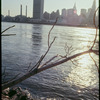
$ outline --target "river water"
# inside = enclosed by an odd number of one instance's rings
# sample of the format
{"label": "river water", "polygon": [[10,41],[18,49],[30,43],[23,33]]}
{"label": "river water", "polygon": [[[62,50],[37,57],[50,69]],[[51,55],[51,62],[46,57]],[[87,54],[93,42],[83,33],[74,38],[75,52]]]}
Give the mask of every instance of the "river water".
{"label": "river water", "polygon": [[[98,73],[96,67],[94,63],[90,57],[88,53],[75,59],[74,64],[70,61],[67,62],[58,66],[56,66],[50,69],[48,69],[40,73],[35,75],[17,85],[29,90],[32,96],[35,96],[35,98],[40,98],[40,100],[98,100],[99,98],[99,92],[98,94],[99,88],[99,84]],[[1,40],[2,46],[2,69],[3,71],[5,67],[6,69],[6,80],[18,74],[22,75],[28,71],[28,67],[31,68],[39,59],[46,51],[48,46],[47,40],[48,38],[48,34],[52,26],[52,25],[29,24],[17,23],[12,23],[2,22],[2,30],[3,30],[13,25],[15,25],[15,27],[10,29],[4,33],[2,34],[15,34],[17,35],[9,36],[2,36]],[[66,44],[73,47],[75,51],[73,51],[71,55],[75,54],[82,51],[87,50],[88,50],[89,45],[92,45],[91,41],[93,41],[95,36],[96,30],[97,29],[87,28],[74,27],[62,26],[55,26],[53,30],[51,32],[50,38],[50,42],[53,42],[52,41],[55,36],[57,37],[50,50],[43,62],[47,61],[48,60],[52,57],[58,54],[63,56],[66,55],[65,47]],[[97,64],[99,64],[98,61],[98,56],[92,54],[93,58],[95,59]],[[99,38],[96,39],[99,40]]]}

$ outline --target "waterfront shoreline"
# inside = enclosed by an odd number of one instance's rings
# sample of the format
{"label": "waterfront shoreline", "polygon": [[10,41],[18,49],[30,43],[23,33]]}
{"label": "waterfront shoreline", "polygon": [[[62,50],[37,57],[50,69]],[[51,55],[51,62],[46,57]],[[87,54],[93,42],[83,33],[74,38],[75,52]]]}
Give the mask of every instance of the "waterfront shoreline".
{"label": "waterfront shoreline", "polygon": [[[53,25],[55,23],[49,23],[37,22],[20,22],[8,21],[1,21],[3,22],[7,22],[10,23],[8,22],[15,23],[20,23],[31,24],[35,24],[48,25]],[[73,27],[86,28],[90,28],[95,29],[95,25],[94,27],[92,26],[86,26],[74,25],[62,24],[55,24],[55,26],[62,26]]]}

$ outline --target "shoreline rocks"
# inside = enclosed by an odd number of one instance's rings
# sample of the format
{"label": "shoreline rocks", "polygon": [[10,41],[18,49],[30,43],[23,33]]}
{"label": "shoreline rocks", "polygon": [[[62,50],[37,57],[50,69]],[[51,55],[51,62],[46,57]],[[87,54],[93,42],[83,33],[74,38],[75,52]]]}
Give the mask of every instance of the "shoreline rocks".
{"label": "shoreline rocks", "polygon": [[34,99],[33,99],[31,95],[28,90],[23,90],[22,88],[18,87],[14,87],[12,88],[8,88],[2,91],[2,93],[1,97],[2,95],[1,100],[36,100]]}

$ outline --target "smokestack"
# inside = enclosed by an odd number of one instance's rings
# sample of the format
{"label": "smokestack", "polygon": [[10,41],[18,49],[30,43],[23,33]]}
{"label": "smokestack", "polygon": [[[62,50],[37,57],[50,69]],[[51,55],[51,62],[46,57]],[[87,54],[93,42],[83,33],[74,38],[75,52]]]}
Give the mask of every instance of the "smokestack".
{"label": "smokestack", "polygon": [[22,4],[20,7],[20,14],[22,17]]}
{"label": "smokestack", "polygon": [[10,16],[10,10],[8,10],[8,16]]}
{"label": "smokestack", "polygon": [[26,6],[26,18],[27,16],[27,4]]}

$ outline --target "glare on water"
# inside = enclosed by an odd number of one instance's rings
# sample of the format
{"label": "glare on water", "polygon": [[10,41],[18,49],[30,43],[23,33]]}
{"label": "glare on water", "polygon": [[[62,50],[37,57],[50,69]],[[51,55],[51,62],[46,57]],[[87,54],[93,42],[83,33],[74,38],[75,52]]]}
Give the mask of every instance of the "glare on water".
{"label": "glare on water", "polygon": [[92,66],[92,60],[89,56],[89,54],[85,54],[87,55],[84,55],[78,58],[78,63],[73,69],[66,79],[66,81],[71,83],[72,84],[77,86],[81,88],[85,88],[91,86],[92,86],[93,89],[93,85],[94,87],[97,82],[96,78],[97,80],[97,78],[96,74],[93,74],[97,72],[96,66]]}

